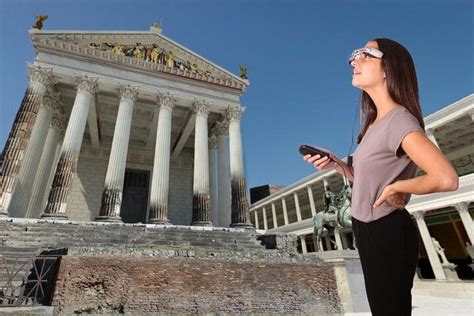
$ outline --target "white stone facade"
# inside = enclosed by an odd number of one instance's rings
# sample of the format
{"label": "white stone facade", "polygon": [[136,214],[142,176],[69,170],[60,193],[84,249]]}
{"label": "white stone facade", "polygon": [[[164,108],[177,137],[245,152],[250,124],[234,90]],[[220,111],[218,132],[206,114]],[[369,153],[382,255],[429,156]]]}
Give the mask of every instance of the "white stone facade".
{"label": "white stone facade", "polygon": [[[211,171],[209,167],[208,142],[214,132],[212,126],[219,124],[228,128],[225,123],[230,109],[241,110],[240,98],[249,84],[248,80],[234,75],[152,29],[148,32],[107,32],[30,30],[30,36],[37,54],[34,65],[50,75],[46,94],[58,95],[60,107],[50,112],[48,118],[30,122],[43,131],[29,150],[36,153],[19,174],[36,174],[32,167],[41,163],[41,174],[48,177],[50,181],[36,181],[21,192],[34,191],[25,195],[25,202],[20,199],[14,205],[22,210],[8,213],[7,209],[0,212],[2,216],[21,216],[90,221],[95,220],[122,221],[121,207],[128,198],[140,205],[143,216],[135,221],[184,225],[233,225],[250,226],[248,222],[239,220],[248,218],[248,203],[237,203],[240,207],[234,210],[236,221],[231,223],[231,194],[214,188],[231,188],[228,132],[220,131],[220,149],[216,150]],[[142,49],[144,54],[156,46],[175,57],[173,62],[161,63],[139,54],[125,56],[121,48]],[[64,113],[65,125],[46,141],[50,117]],[[54,155],[41,153],[45,145],[52,148],[58,148]],[[195,104],[206,104],[205,116],[195,110]],[[12,184],[19,173],[15,170],[6,179]],[[242,144],[241,134],[237,133],[230,142]],[[209,187],[209,176],[222,183],[213,183],[212,193]],[[35,102],[36,109],[42,104],[42,94]],[[241,201],[247,200],[246,191],[238,195]],[[244,156],[241,147],[234,149],[239,157]],[[24,177],[16,182],[23,189]],[[31,196],[40,197],[42,201],[31,201]],[[239,176],[245,180],[242,164]],[[208,206],[211,199],[213,204],[212,215]],[[2,192],[2,196],[12,196],[11,192]],[[217,206],[228,206],[228,210],[220,210]],[[240,129],[240,120],[235,124],[234,129]],[[117,43],[113,50],[108,43]],[[213,215],[220,215],[212,223]],[[197,213],[199,220],[193,219]]]}

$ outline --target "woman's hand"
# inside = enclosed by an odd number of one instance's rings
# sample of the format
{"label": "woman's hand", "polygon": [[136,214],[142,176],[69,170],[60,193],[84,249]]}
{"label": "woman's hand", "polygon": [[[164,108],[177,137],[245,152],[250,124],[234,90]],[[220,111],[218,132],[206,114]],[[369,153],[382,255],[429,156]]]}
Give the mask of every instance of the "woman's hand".
{"label": "woman's hand", "polygon": [[319,170],[324,170],[336,167],[337,164],[333,160],[326,156],[322,158],[321,157],[320,155],[315,155],[313,156],[308,154],[303,157],[304,160],[311,164],[316,168]]}
{"label": "woman's hand", "polygon": [[405,201],[406,193],[399,192],[395,189],[393,184],[390,184],[385,187],[382,193],[374,203],[373,206],[374,208],[380,206],[383,202],[387,202],[393,206],[400,208],[405,206]]}

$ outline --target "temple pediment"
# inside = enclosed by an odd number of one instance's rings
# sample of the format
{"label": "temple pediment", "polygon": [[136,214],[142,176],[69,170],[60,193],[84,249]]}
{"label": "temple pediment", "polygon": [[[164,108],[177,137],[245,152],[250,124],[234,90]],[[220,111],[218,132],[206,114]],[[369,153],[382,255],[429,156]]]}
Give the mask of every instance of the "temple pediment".
{"label": "temple pediment", "polygon": [[76,56],[82,56],[102,62],[121,65],[151,72],[165,73],[227,87],[244,91],[249,84],[248,80],[240,77],[224,69],[185,47],[161,34],[161,29],[152,27],[150,31],[81,31],[43,30],[31,29],[29,33],[36,52],[45,52],[55,54],[70,54]]}

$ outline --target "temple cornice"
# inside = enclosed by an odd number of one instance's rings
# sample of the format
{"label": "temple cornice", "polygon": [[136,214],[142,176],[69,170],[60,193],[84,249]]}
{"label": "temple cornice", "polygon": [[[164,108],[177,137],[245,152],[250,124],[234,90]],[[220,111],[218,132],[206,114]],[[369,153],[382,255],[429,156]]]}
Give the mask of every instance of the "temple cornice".
{"label": "temple cornice", "polygon": [[[140,36],[148,39],[142,41],[146,43],[150,41],[150,33],[142,32],[144,33],[118,34],[103,34],[99,37],[94,37],[88,34],[72,34],[79,37],[77,42],[71,42],[72,38],[65,37],[65,40],[60,40],[51,36],[42,34],[43,31],[30,31],[30,36],[34,47],[37,53],[43,53],[85,61],[89,63],[93,63],[140,73],[154,76],[161,75],[169,75],[180,78],[218,86],[244,92],[248,85],[248,81],[242,79],[215,66],[211,65],[210,67],[214,68],[211,74],[205,74],[184,69],[172,68],[160,63],[156,63],[114,53],[109,50],[102,50],[86,46],[84,41],[106,41],[126,43],[131,42],[132,38],[127,39],[127,36],[133,37],[134,41],[140,40]],[[184,48],[180,48],[175,45],[172,48],[170,43],[166,48],[185,52]],[[190,56],[191,60],[195,61],[197,58],[187,51],[185,54]],[[200,61],[201,64],[205,64],[205,61]],[[53,33],[59,36],[59,33]]]}

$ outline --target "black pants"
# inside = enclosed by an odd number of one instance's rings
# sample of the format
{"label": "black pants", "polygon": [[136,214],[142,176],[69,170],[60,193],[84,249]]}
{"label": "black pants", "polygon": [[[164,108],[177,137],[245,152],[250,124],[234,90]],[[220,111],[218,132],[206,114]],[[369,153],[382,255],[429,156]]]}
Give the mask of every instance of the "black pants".
{"label": "black pants", "polygon": [[419,246],[419,233],[409,214],[406,209],[399,209],[386,216],[370,223],[361,222],[352,217],[353,232],[355,236],[363,271],[367,295],[371,311],[373,316],[398,316],[411,315],[412,303],[411,291],[417,263]]}

